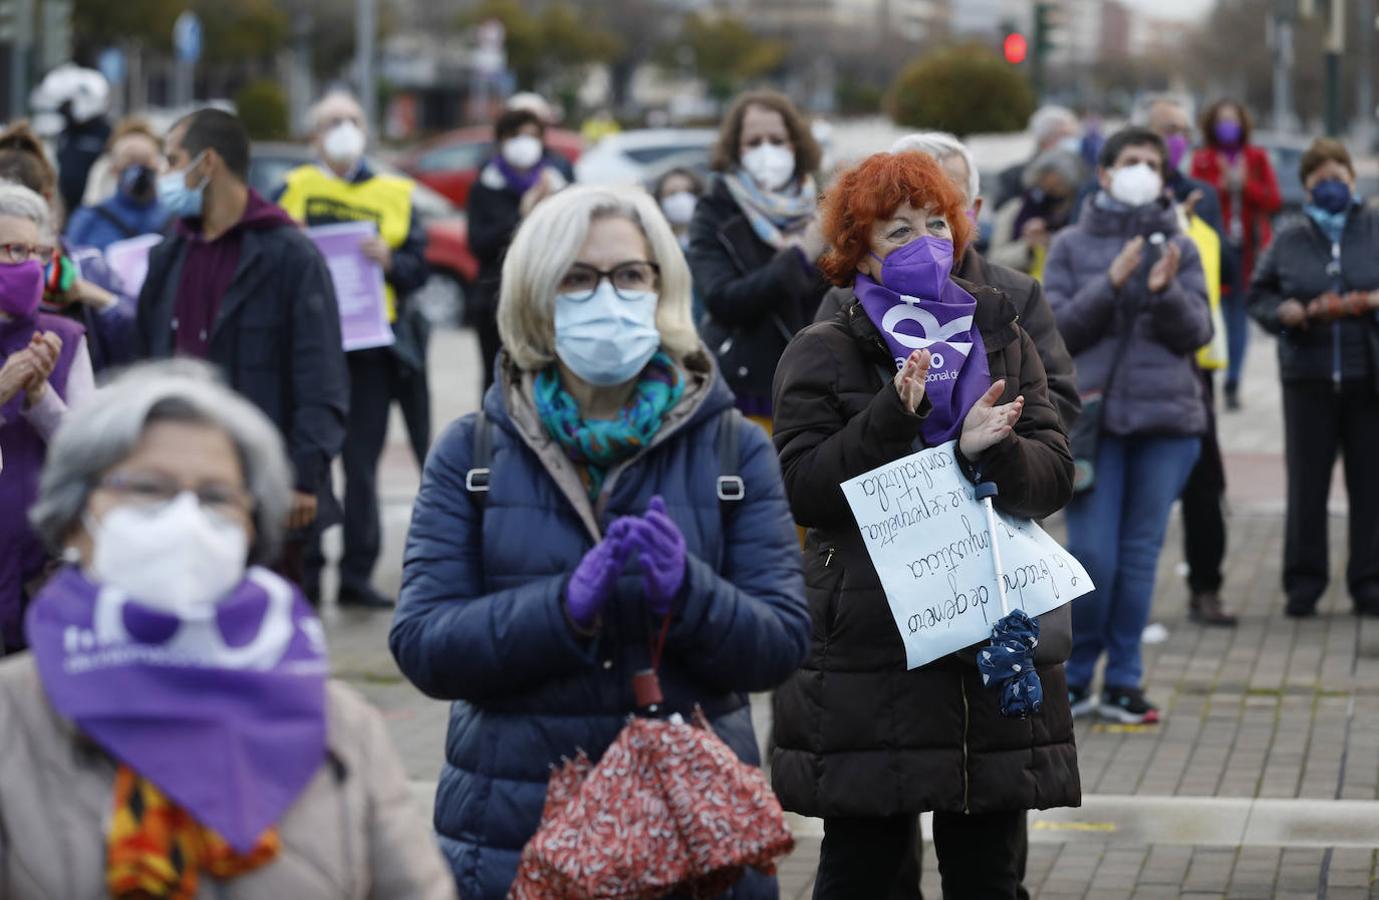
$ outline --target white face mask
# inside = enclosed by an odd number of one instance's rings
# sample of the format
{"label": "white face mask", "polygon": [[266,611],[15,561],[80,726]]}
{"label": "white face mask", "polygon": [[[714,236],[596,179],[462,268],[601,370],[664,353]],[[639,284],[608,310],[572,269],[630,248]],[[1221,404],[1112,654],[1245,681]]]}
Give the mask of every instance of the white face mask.
{"label": "white face mask", "polygon": [[1060,150],[1067,153],[1075,155],[1080,155],[1081,151],[1081,139],[1073,134],[1060,139],[1056,147]]}
{"label": "white face mask", "polygon": [[663,212],[672,226],[683,226],[688,225],[692,218],[698,199],[695,195],[687,191],[679,191],[662,197],[660,202]]}
{"label": "white face mask", "polygon": [[324,156],[333,163],[352,164],[363,156],[366,146],[366,137],[362,129],[352,121],[342,121],[324,134],[321,145]]}
{"label": "white face mask", "polygon": [[793,151],[787,147],[768,143],[763,143],[742,155],[741,162],[743,167],[751,176],[758,186],[767,191],[777,191],[786,186],[794,175],[795,159]]}
{"label": "white face mask", "polygon": [[1157,200],[1163,192],[1163,178],[1146,163],[1138,163],[1117,168],[1112,174],[1109,192],[1114,199],[1131,206],[1142,206]]}
{"label": "white face mask", "polygon": [[501,153],[504,160],[510,165],[519,169],[529,169],[533,167],[541,160],[544,153],[544,148],[540,139],[529,135],[519,135],[503,142],[501,146]]}
{"label": "white face mask", "polygon": [[123,504],[106,512],[99,523],[86,522],[95,546],[90,570],[95,580],[123,591],[137,601],[183,617],[203,616],[243,579],[247,563],[248,537],[240,525],[203,511],[195,495],[185,491],[166,504],[149,508]]}

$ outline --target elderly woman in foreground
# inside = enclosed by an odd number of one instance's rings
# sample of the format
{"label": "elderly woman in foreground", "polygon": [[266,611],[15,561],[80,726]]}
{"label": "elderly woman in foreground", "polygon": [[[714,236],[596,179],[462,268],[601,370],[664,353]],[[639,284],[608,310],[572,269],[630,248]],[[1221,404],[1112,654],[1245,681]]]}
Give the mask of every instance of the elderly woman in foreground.
{"label": "elderly woman in foreground", "polygon": [[[874,155],[840,176],[825,199],[822,224],[832,247],[822,266],[834,283],[854,289],[836,318],[807,327],[787,348],[775,379],[775,439],[795,520],[809,529],[803,556],[814,632],[808,661],[776,695],[772,783],[786,808],[825,820],[815,899],[917,896],[917,877],[902,884],[920,812],[934,811],[933,835],[945,897],[1016,898],[1020,889],[1025,810],[1079,804],[1077,761],[1061,665],[1071,644],[1067,606],[1043,617],[1036,666],[1044,688],[1044,708],[1028,720],[1002,719],[998,693],[984,686],[970,648],[907,672],[906,653],[883,589],[839,484],[922,448],[956,440],[959,460],[970,477],[998,485],[997,505],[1015,516],[1044,517],[1059,509],[1071,495],[1073,463],[1033,340],[1018,325],[1013,305],[1002,291],[951,278],[952,261],[961,257],[972,232],[961,193],[931,156],[906,152]],[[913,327],[923,320],[944,325],[941,340]]]}
{"label": "elderly woman in foreground", "polygon": [[[454,701],[437,799],[435,822],[465,900],[504,897],[514,878],[522,848],[539,826],[551,766],[583,749],[596,762],[632,713],[654,701],[637,688],[658,664],[662,713],[702,711],[719,735],[745,762],[759,762],[747,693],[773,689],[803,660],[808,634],[797,542],[769,440],[733,409],[733,398],[695,334],[690,317],[690,275],[672,232],[653,199],[642,191],[576,187],[543,201],[519,229],[505,262],[498,318],[504,349],[481,415],[458,420],[441,438],[428,458],[406,546],[403,589],[389,642],[403,672],[428,695]],[[737,897],[775,897],[775,880],[750,872],[733,889]]]}
{"label": "elderly woman in foreground", "polygon": [[254,564],[272,560],[281,538],[292,487],[280,439],[267,418],[193,364],[160,364],[131,371],[68,417],[51,449],[32,520],[47,543],[69,563],[36,598],[24,622],[32,653],[0,660],[0,897],[10,900],[73,898],[292,898],[296,900],[439,900],[456,896],[424,819],[413,806],[404,774],[378,714],[350,689],[329,681],[322,626],[291,584]]}

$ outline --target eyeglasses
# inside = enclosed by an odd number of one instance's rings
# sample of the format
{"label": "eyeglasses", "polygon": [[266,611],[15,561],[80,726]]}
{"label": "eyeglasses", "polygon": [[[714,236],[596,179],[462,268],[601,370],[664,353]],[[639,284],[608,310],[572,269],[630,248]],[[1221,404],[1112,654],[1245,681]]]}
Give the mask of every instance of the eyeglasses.
{"label": "eyeglasses", "polygon": [[51,260],[55,251],[53,246],[47,245],[33,245],[22,243],[5,243],[0,245],[0,262],[11,264],[20,264],[35,259],[44,262]]}
{"label": "eyeglasses", "polygon": [[578,302],[586,301],[592,297],[603,279],[607,278],[620,298],[628,301],[641,299],[634,294],[657,289],[659,281],[659,266],[654,263],[642,261],[627,261],[605,271],[582,263],[575,263],[561,280],[558,288],[559,292]]}
{"label": "eyeglasses", "polygon": [[151,509],[155,509],[171,503],[184,492],[193,493],[203,511],[237,522],[247,521],[251,516],[255,506],[252,496],[243,488],[233,485],[210,482],[191,487],[169,477],[148,473],[117,473],[108,476],[98,483],[98,487],[119,495],[130,505]]}

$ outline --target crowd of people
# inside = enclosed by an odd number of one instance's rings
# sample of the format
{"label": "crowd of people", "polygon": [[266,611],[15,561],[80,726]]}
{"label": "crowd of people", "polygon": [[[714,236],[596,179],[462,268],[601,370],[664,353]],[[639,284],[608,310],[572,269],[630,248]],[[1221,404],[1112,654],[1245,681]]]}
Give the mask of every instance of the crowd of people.
{"label": "crowd of people", "polygon": [[[1143,689],[1141,645],[1170,514],[1181,498],[1192,621],[1234,626],[1222,599],[1225,470],[1216,436],[1216,371],[1229,409],[1238,408],[1249,315],[1277,338],[1287,440],[1286,614],[1312,616],[1329,579],[1326,498],[1338,449],[1351,495],[1349,589],[1357,614],[1379,615],[1379,485],[1360,456],[1379,427],[1379,216],[1357,196],[1354,161],[1340,142],[1319,138],[1301,159],[1306,215],[1271,234],[1279,185],[1239,103],[1213,103],[1196,133],[1183,103],[1157,97],[1111,135],[1058,106],[1034,114],[1032,157],[1000,174],[987,202],[971,150],[951,134],[922,131],[826,172],[806,115],[781,93],[749,91],[725,112],[708,175],[674,168],[647,186],[585,187],[546,142],[547,116],[527,102],[503,110],[468,202],[468,237],[480,269],[467,309],[485,382],[481,408],[431,436],[427,325],[410,302],[429,274],[410,181],[373,165],[366,116],[349,94],[323,96],[309,120],[313,154],[270,198],[249,186],[250,137],[234,113],[202,108],[158,134],[144,122],[72,122],[54,167],[42,141],[21,122],[0,132],[0,712],[0,831],[0,896],[197,897],[210,879],[229,897],[505,897],[543,813],[551,767],[582,752],[597,761],[633,713],[698,715],[744,763],[761,765],[747,696],[774,690],[771,783],[784,808],[824,820],[815,898],[919,897],[920,814],[929,811],[945,896],[1025,897],[1026,811],[1080,803],[1074,718],[1154,724],[1162,713]],[[1065,514],[1069,545],[1096,589],[1043,616],[1034,663],[1045,695],[1029,720],[1005,718],[969,647],[913,669],[841,483],[860,474],[950,440],[965,477],[991,487],[999,510],[1027,520]],[[330,675],[322,621],[323,530],[343,525],[338,604],[394,612],[387,645],[417,690],[452,703],[431,839],[376,711]],[[372,222],[357,251],[381,272],[390,345],[346,349],[333,272],[303,228]],[[374,586],[381,541],[377,474],[393,403],[400,405],[421,474],[396,602]],[[109,247],[154,234],[142,283],[131,287],[106,263]],[[749,869],[727,896],[775,897],[773,878]],[[897,318],[943,323],[941,337],[896,330]],[[97,155],[111,193],[92,197]]]}

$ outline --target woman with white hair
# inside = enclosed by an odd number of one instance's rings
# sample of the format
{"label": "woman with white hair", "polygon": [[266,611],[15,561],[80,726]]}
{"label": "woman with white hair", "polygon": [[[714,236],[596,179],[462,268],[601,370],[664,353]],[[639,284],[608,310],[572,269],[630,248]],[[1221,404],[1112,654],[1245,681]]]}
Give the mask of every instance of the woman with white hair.
{"label": "woman with white hair", "polygon": [[49,559],[25,517],[36,496],[39,475],[50,440],[68,410],[93,389],[93,375],[82,327],[71,320],[38,311],[44,288],[44,263],[52,257],[53,247],[41,241],[49,226],[49,207],[37,193],[15,184],[0,183],[0,656],[24,647],[21,621],[28,594],[25,584],[38,577]]}
{"label": "woman with white hair", "polygon": [[0,661],[0,897],[12,900],[63,898],[295,898],[299,900],[445,900],[456,895],[424,818],[413,805],[404,773],[379,715],[350,689],[329,681],[323,627],[292,584],[259,566],[276,557],[292,495],[288,465],[277,430],[258,409],[218,383],[205,365],[180,360],[132,369],[70,415],[53,443],[32,517],[38,533],[67,563],[37,596],[24,621],[31,652]]}
{"label": "woman with white hair", "polygon": [[1062,149],[1056,148],[1042,153],[1027,166],[1023,175],[1024,192],[998,208],[987,256],[992,262],[1041,278],[1051,238],[1074,219],[1083,172],[1079,157]]}
{"label": "woman with white hair", "polygon": [[[428,458],[407,541],[402,592],[389,643],[406,677],[430,696],[454,701],[434,822],[464,898],[502,898],[513,880],[522,848],[538,827],[551,765],[582,750],[596,761],[634,712],[653,706],[665,714],[701,709],[717,732],[747,763],[759,762],[747,692],[770,690],[789,676],[803,660],[809,633],[798,546],[774,453],[763,431],[743,420],[690,322],[690,273],[669,226],[650,196],[639,190],[588,187],[566,190],[541,203],[520,227],[505,260],[498,319],[504,350],[481,413],[460,419],[440,438]],[[775,897],[774,881],[750,872],[734,890],[738,897]],[[659,667],[659,691],[649,691],[648,671]]]}

